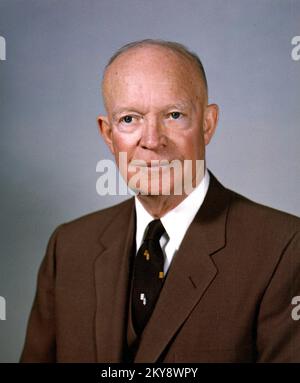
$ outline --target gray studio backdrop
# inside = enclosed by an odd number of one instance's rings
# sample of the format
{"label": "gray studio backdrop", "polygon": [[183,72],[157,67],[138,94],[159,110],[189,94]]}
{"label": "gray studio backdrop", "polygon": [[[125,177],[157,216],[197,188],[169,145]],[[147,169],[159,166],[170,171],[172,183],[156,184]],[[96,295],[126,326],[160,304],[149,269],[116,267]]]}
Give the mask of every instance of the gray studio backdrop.
{"label": "gray studio backdrop", "polygon": [[1,224],[0,296],[6,298],[6,320],[0,320],[0,362],[13,362],[18,360],[24,340],[25,329],[36,285],[36,274],[50,234],[57,225],[87,213],[116,203],[127,197],[100,197],[96,191],[96,182],[100,175],[96,171],[96,163],[103,158],[112,158],[101,140],[97,130],[96,117],[103,109],[99,86],[102,71],[109,56],[120,46],[130,41],[149,37],[175,40],[185,44],[200,55],[206,68],[210,91],[210,100],[219,104],[221,113],[218,130],[208,149],[208,166],[224,184],[257,201],[300,216],[299,188],[300,184],[300,130],[300,62],[297,55],[292,56],[292,37],[300,35],[300,0],[282,0],[40,0],[0,0],[0,34],[6,57],[0,55],[0,120]]}

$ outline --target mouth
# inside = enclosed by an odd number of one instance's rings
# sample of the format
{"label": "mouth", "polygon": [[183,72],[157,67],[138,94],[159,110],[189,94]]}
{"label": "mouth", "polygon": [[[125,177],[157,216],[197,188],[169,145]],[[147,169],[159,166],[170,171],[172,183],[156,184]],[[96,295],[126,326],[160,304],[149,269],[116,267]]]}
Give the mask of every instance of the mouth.
{"label": "mouth", "polygon": [[158,159],[154,159],[149,161],[141,160],[134,160],[130,162],[129,166],[133,166],[137,167],[154,169],[167,167],[170,166],[170,165],[172,161],[171,161],[164,159],[160,160]]}

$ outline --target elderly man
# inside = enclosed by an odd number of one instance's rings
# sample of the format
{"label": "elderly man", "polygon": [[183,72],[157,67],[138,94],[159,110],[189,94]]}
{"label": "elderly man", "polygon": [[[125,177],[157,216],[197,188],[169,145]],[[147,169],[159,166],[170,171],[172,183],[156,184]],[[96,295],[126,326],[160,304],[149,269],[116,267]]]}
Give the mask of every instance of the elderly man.
{"label": "elderly man", "polygon": [[[126,45],[113,56],[106,67],[103,79],[103,94],[107,116],[99,116],[100,132],[114,156],[122,174],[129,184],[135,175],[133,164],[140,165],[141,177],[135,186],[136,196],[120,204],[88,215],[58,227],[50,238],[46,254],[39,271],[37,290],[30,317],[21,361],[28,362],[300,362],[300,323],[294,314],[300,293],[300,220],[296,217],[255,203],[221,185],[211,172],[207,170],[205,160],[205,147],[213,136],[218,121],[218,106],[208,103],[207,83],[204,70],[198,57],[180,44],[158,40],[144,40]],[[181,194],[175,191],[187,181],[191,181],[192,189],[182,188]],[[183,167],[181,173],[171,169],[172,160]],[[166,177],[169,181],[169,193],[163,188]],[[126,163],[120,163],[120,153],[126,154]],[[153,191],[151,182],[157,180]]]}

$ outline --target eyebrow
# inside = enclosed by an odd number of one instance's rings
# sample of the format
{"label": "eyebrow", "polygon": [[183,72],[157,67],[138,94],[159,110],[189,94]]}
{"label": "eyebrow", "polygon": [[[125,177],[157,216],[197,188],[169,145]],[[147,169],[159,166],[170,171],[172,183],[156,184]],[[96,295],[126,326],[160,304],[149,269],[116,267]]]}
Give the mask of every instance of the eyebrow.
{"label": "eyebrow", "polygon": [[179,102],[172,104],[167,105],[163,108],[166,110],[173,109],[184,109],[188,108],[191,104],[190,102],[183,101],[179,101]]}
{"label": "eyebrow", "polygon": [[121,107],[117,109],[113,112],[112,113],[112,117],[114,118],[120,114],[125,112],[130,113],[136,113],[140,114],[140,113],[137,109],[128,107]]}

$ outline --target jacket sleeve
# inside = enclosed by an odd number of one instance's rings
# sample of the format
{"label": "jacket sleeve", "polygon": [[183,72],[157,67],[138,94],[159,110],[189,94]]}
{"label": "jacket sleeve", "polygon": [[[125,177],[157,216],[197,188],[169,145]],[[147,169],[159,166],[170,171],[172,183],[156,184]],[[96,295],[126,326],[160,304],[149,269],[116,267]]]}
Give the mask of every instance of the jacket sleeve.
{"label": "jacket sleeve", "polygon": [[[257,350],[258,348],[257,362],[293,363],[300,362],[300,321],[297,315],[293,315],[296,309],[295,302],[298,301],[300,294],[300,233],[296,232],[288,242],[283,250],[279,261],[262,299],[258,315],[257,330]],[[300,312],[300,306],[298,311]]]}
{"label": "jacket sleeve", "polygon": [[58,232],[62,224],[54,231],[49,240],[46,252],[39,269],[37,280],[37,286],[35,296],[31,310],[28,323],[24,347],[20,359],[21,363],[29,362],[33,363],[44,362],[56,362],[55,320],[55,288],[56,244]]}

